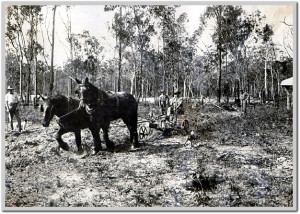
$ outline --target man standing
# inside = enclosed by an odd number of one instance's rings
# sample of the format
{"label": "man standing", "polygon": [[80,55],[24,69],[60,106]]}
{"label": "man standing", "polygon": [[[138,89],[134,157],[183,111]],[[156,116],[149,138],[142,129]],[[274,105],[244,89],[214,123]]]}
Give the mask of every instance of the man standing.
{"label": "man standing", "polygon": [[241,106],[242,112],[246,113],[246,108],[248,96],[249,96],[245,90],[245,93],[242,89],[240,90],[241,94]]}
{"label": "man standing", "polygon": [[161,95],[159,97],[159,106],[161,109],[161,114],[164,115],[166,114],[166,110],[167,110],[169,104],[169,100],[168,96],[164,94],[164,91],[161,91]]}
{"label": "man standing", "polygon": [[180,93],[180,91],[176,90],[174,93],[174,97],[170,99],[170,106],[168,110],[168,114],[166,115],[171,116],[171,114],[173,114],[175,119],[175,123],[177,120],[177,114],[182,112],[182,98],[179,97]]}
{"label": "man standing", "polygon": [[9,122],[11,123],[11,127],[12,131],[14,129],[13,124],[13,116],[15,115],[17,119],[18,124],[19,132],[21,132],[21,120],[19,114],[19,100],[17,94],[14,94],[14,89],[10,86],[9,85],[7,89],[8,91],[8,92],[5,96],[5,103],[6,109],[9,114]]}
{"label": "man standing", "polygon": [[174,114],[177,114],[181,112],[182,110],[182,99],[183,98],[179,97],[180,93],[180,91],[176,90],[174,93],[174,97],[171,99],[170,104],[172,107],[172,111],[173,109]]}

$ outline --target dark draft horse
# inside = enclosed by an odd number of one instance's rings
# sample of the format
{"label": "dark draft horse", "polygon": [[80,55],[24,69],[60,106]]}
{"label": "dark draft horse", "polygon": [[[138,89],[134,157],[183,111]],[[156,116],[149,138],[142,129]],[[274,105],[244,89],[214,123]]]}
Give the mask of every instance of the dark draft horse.
{"label": "dark draft horse", "polygon": [[[43,105],[41,105],[41,111],[44,112],[42,123],[43,127],[48,127],[52,119],[55,115],[60,118],[60,128],[56,134],[56,139],[58,142],[60,147],[65,150],[69,151],[69,145],[62,140],[62,135],[68,132],[74,132],[76,141],[77,149],[78,147],[78,152],[82,153],[83,151],[81,144],[81,133],[80,129],[89,128],[90,124],[88,115],[85,113],[84,109],[78,109],[80,101],[78,99],[68,98],[63,95],[58,95],[50,97],[45,97],[41,96],[43,101]],[[69,115],[65,117],[64,115]]]}
{"label": "dark draft horse", "polygon": [[[89,82],[87,77],[84,82],[77,79],[75,80],[79,85],[77,92],[80,98],[80,109],[83,108],[88,116],[90,123],[90,129],[93,136],[95,153],[99,152],[102,148],[101,143],[99,132],[101,127],[104,133],[104,139],[106,143],[107,148],[113,150],[114,148],[114,143],[109,139],[108,134],[109,126],[111,121],[121,118],[126,125],[129,130],[130,134],[130,143],[134,145],[135,148],[142,146],[138,141],[137,128],[137,118],[138,104],[133,95],[124,92],[120,92],[113,94],[109,95],[105,92],[99,89]],[[61,118],[60,118],[59,122],[68,115],[68,114]]]}
{"label": "dark draft horse", "polygon": [[43,111],[44,113],[42,123],[43,127],[48,127],[50,123],[50,122],[54,116],[60,117],[78,108],[79,104],[80,101],[78,99],[68,98],[66,96],[62,95],[55,95],[57,96],[53,96],[47,97],[41,96],[43,103],[40,108],[42,113]]}

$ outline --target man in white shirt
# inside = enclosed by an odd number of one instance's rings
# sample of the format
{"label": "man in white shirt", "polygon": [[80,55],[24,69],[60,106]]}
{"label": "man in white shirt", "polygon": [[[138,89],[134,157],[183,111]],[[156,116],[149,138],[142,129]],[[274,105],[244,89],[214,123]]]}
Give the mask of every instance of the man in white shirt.
{"label": "man in white shirt", "polygon": [[15,115],[17,119],[18,124],[19,132],[21,132],[21,120],[19,114],[19,100],[17,94],[14,94],[14,89],[10,86],[8,86],[7,91],[8,89],[8,93],[5,96],[5,106],[8,113],[9,119],[10,124],[11,122],[11,128],[13,131],[13,116]]}

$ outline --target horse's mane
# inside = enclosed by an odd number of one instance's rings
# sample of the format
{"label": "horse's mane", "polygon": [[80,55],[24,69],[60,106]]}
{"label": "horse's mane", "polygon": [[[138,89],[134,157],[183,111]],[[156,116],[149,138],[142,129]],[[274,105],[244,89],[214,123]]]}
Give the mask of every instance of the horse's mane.
{"label": "horse's mane", "polygon": [[56,94],[58,95],[52,96],[49,97],[49,101],[54,104],[61,103],[67,101],[67,97],[61,94]]}
{"label": "horse's mane", "polygon": [[94,91],[95,89],[95,93],[96,91],[98,95],[97,98],[98,99],[102,102],[103,100],[104,102],[104,100],[109,98],[109,95],[104,91],[100,89],[93,85],[94,84],[89,83],[90,85],[90,87],[91,85]]}

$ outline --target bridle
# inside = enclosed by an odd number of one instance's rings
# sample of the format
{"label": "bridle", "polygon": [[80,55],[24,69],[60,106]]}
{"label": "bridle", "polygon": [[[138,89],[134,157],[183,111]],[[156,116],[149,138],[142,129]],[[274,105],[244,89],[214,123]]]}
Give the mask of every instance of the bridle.
{"label": "bridle", "polygon": [[[85,103],[85,106],[84,104],[87,113],[90,114],[94,112],[95,110],[94,108],[97,106],[91,106],[96,104],[99,103],[100,103],[101,106],[105,106],[107,104],[103,103],[108,99],[112,97],[104,98],[103,99],[103,94],[100,94],[100,95],[102,99],[98,98],[96,101],[89,103]],[[117,107],[121,106],[120,105],[119,97],[117,95],[116,97]],[[83,102],[87,100],[87,99],[80,96],[79,100]],[[79,84],[79,88],[84,87],[88,88],[87,87],[87,86],[83,84]],[[81,95],[81,91],[80,94]]]}
{"label": "bridle", "polygon": [[[53,105],[51,106],[49,111],[50,111],[50,116],[48,118],[47,122],[50,122],[51,119],[52,119],[52,117],[54,116],[54,113],[52,112],[53,111]],[[45,114],[44,119],[45,117],[47,112],[47,109],[44,110],[44,114]],[[51,113],[53,116],[51,117]],[[52,113],[53,113],[53,114]]]}

